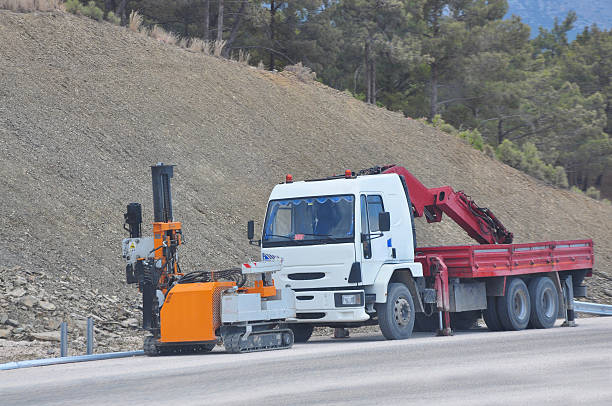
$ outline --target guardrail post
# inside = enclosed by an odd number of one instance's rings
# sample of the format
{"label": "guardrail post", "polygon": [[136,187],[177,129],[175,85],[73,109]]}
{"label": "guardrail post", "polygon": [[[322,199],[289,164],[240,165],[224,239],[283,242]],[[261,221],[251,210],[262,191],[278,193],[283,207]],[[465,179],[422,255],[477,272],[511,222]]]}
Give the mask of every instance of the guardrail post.
{"label": "guardrail post", "polygon": [[60,357],[66,357],[67,355],[67,324],[66,322],[62,322],[60,328]]}
{"label": "guardrail post", "polygon": [[93,320],[90,316],[87,319],[87,355],[89,355],[93,354],[93,349],[94,331]]}

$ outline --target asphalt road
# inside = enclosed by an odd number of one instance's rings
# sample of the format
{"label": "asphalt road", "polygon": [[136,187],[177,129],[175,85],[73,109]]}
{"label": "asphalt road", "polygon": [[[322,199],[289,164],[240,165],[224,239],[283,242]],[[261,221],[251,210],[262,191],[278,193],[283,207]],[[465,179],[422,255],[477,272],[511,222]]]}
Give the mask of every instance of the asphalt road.
{"label": "asphalt road", "polygon": [[143,357],[0,371],[0,405],[95,405],[102,404],[157,405],[272,404],[276,405],[319,404],[438,404],[445,401],[454,404],[591,404],[612,405],[612,318],[578,319],[579,327],[515,332],[490,332],[481,330],[459,333],[452,337],[435,337],[421,332],[404,341],[385,341],[379,336],[358,336],[341,340],[318,338],[306,344],[299,344],[288,350],[232,355],[216,351],[211,354],[152,358]]}

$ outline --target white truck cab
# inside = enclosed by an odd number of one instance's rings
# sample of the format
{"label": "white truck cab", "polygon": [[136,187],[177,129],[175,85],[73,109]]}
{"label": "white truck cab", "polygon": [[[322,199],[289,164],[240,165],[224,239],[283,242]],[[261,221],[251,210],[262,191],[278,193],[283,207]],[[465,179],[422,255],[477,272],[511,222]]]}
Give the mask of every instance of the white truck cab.
{"label": "white truck cab", "polygon": [[[296,296],[296,316],[299,323],[306,323],[303,328],[309,338],[313,326],[349,327],[375,323],[370,320],[377,310],[377,304],[387,303],[390,282],[397,281],[408,287],[416,301],[417,311],[423,311],[414,279],[423,276],[422,265],[414,260],[415,242],[412,213],[407,191],[398,174],[386,174],[374,176],[351,176],[311,181],[288,182],[275,186],[270,195],[261,238],[261,259],[283,258],[283,270],[275,274],[275,285],[294,289]],[[407,322],[414,323],[415,304],[410,300],[396,306],[395,312],[404,312]],[[300,332],[295,330],[296,341],[300,341]]]}

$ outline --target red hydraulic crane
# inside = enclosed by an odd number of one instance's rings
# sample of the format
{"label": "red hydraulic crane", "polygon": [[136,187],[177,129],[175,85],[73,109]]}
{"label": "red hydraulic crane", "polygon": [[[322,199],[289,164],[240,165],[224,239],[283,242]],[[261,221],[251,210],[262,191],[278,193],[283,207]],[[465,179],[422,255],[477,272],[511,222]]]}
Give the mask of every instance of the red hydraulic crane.
{"label": "red hydraulic crane", "polygon": [[402,166],[389,165],[362,170],[359,174],[397,173],[404,181],[409,193],[415,217],[420,217],[424,215],[429,223],[440,222],[444,212],[466,231],[469,236],[481,244],[512,244],[513,236],[489,209],[480,207],[468,196],[463,191],[455,191],[449,186],[434,188],[427,188],[410,172]]}

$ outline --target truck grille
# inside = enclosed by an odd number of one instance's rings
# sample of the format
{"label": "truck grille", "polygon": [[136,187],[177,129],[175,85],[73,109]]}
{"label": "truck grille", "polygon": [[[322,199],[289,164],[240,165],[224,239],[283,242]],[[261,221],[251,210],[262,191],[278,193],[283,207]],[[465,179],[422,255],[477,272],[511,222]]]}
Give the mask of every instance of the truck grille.
{"label": "truck grille", "polygon": [[325,277],[325,273],[321,272],[313,272],[309,273],[296,273],[288,274],[287,277],[291,280],[312,280],[321,279]]}

